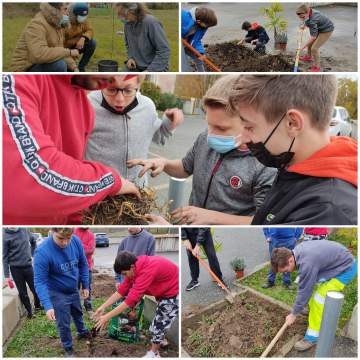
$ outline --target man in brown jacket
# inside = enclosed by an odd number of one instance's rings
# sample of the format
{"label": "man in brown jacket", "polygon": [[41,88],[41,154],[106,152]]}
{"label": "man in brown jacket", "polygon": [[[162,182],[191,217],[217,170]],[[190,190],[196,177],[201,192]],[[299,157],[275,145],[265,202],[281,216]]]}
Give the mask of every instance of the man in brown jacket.
{"label": "man in brown jacket", "polygon": [[96,46],[96,42],[94,38],[94,32],[90,23],[87,19],[89,10],[89,7],[87,3],[72,3],[69,7],[69,11],[70,27],[65,30],[65,47],[72,49],[77,49],[81,55],[83,54],[78,66],[79,71],[84,72],[86,66],[89,62],[95,50]]}
{"label": "man in brown jacket", "polygon": [[68,3],[41,3],[40,7],[40,11],[26,26],[15,48],[9,70],[12,71],[55,72],[78,71],[76,63],[74,59],[80,55],[78,49],[69,49],[64,47],[64,28],[69,24],[68,15]]}

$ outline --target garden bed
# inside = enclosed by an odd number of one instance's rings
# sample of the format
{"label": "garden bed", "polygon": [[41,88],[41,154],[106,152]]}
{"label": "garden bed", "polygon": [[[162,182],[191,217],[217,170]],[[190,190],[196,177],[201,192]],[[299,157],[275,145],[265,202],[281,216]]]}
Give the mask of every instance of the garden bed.
{"label": "garden bed", "polygon": [[[258,357],[266,348],[283,324],[286,316],[289,312],[284,308],[276,304],[266,300],[250,292],[245,292],[236,297],[233,305],[229,305],[226,300],[209,307],[200,313],[189,317],[182,320],[182,344],[186,352],[193,357]],[[306,319],[302,316],[293,326],[287,329],[285,333],[280,339],[271,352],[269,356],[273,356],[279,352],[288,342],[293,340],[296,335],[303,335],[306,329]]]}
{"label": "garden bed", "polygon": [[293,71],[294,64],[285,56],[280,54],[278,55],[261,55],[245,46],[237,45],[236,42],[226,42],[207,46],[206,51],[206,57],[224,72],[235,72],[239,71],[244,72],[289,72]]}

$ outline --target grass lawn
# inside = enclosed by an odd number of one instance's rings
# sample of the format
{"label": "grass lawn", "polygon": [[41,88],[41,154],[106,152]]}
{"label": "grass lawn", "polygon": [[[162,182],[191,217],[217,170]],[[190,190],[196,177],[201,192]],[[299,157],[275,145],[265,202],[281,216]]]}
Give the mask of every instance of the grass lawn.
{"label": "grass lawn", "polygon": [[[90,12],[89,18],[93,26],[97,43],[97,47],[93,56],[87,68],[88,71],[97,71],[97,62],[102,59],[113,59],[118,61],[120,70],[124,67],[124,62],[127,58],[124,40],[124,35],[113,35],[113,16],[112,9],[106,8],[92,8]],[[32,17],[22,15],[14,17],[7,17],[3,13],[3,67],[4,71],[8,71],[8,67],[12,57],[12,53],[21,34],[25,26]],[[157,9],[151,10],[151,14],[155,16],[162,23],[169,42],[171,51],[170,66],[170,71],[174,72],[178,71],[178,9],[171,9],[161,10]],[[114,33],[119,30],[123,31],[123,24],[115,17]],[[112,47],[112,38],[115,40]]]}
{"label": "grass lawn", "polygon": [[[297,289],[296,291],[297,285],[294,290],[286,290],[282,285],[282,279],[281,274],[277,274],[276,286],[272,288],[268,289],[263,289],[261,286],[266,282],[269,269],[268,265],[257,272],[243,280],[238,280],[239,284],[242,284],[250,287],[264,294],[274,298],[287,304],[291,306],[293,304],[296,297]],[[346,320],[350,319],[354,307],[357,303],[357,276],[345,288],[344,293],[345,297],[339,321],[339,328],[342,328],[345,324]],[[291,273],[291,279],[295,280],[296,276],[296,272]]]}
{"label": "grass lawn", "polygon": [[[51,346],[47,347],[37,348],[33,346],[33,342],[37,338],[59,339],[55,321],[48,321],[44,311],[41,312],[37,313],[35,319],[29,320],[26,317],[23,321],[23,324],[9,344],[5,353],[4,352],[4,357],[52,357],[63,356],[63,351],[61,346],[55,347]],[[90,328],[95,324],[89,318],[86,312],[84,312],[84,320],[87,327]],[[107,299],[97,299],[92,301],[95,309],[103,303]],[[71,330],[74,338],[76,331],[73,322],[71,322]]]}

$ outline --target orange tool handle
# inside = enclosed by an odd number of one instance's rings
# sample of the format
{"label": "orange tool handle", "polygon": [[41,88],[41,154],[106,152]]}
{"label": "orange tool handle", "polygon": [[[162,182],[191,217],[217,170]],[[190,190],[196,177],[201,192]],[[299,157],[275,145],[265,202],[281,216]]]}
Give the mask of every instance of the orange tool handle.
{"label": "orange tool handle", "polygon": [[221,281],[217,276],[210,268],[206,262],[198,256],[195,256],[198,260],[208,271],[212,276],[218,283],[222,288],[224,290],[231,294],[230,292]]}
{"label": "orange tool handle", "polygon": [[183,44],[184,45],[188,48],[199,58],[207,64],[209,68],[216,72],[221,72],[221,70],[212,63],[212,62],[202,55],[194,48],[184,39],[181,39]]}

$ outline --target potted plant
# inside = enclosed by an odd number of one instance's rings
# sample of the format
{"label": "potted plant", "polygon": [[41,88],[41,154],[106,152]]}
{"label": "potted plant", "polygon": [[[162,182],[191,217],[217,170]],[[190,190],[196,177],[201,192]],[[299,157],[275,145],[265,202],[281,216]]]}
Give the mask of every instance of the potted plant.
{"label": "potted plant", "polygon": [[239,279],[243,277],[244,277],[244,270],[246,266],[245,263],[244,259],[236,257],[230,263],[230,264],[232,268],[235,272],[236,273],[236,277]]}
{"label": "potted plant", "polygon": [[278,3],[274,3],[267,7],[262,7],[261,10],[262,14],[266,17],[267,22],[265,24],[265,28],[272,29],[274,33],[274,39],[275,49],[285,50],[286,48],[288,38],[287,37],[287,31],[286,33],[288,23],[282,15],[284,11],[282,4]]}

